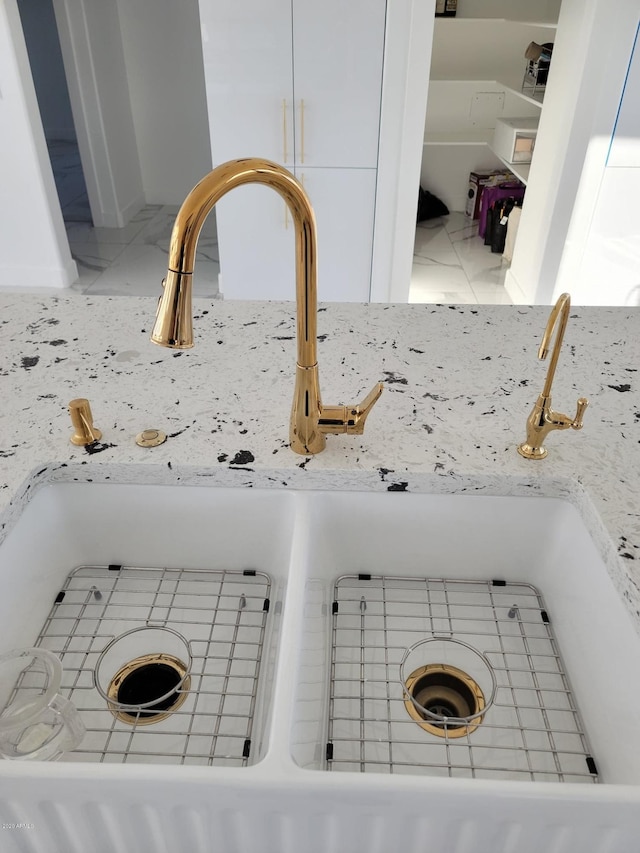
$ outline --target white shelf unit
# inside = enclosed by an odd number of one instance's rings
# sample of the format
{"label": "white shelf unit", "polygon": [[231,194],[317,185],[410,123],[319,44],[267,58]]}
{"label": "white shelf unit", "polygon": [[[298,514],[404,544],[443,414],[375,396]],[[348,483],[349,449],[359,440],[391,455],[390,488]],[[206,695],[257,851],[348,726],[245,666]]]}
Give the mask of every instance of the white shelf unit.
{"label": "white shelf unit", "polygon": [[496,154],[498,158],[522,183],[526,185],[529,179],[530,165],[521,163],[516,164],[510,163],[500,155]]}
{"label": "white shelf unit", "polygon": [[529,178],[530,165],[507,163],[492,151],[493,132],[498,118],[540,116],[544,97],[534,97],[521,91],[525,67],[525,51],[530,42],[546,43],[554,40],[561,0],[538,0],[532,14],[532,4],[523,0],[459,0],[456,18],[437,18],[435,24],[421,175],[422,186],[439,196],[451,210],[465,210],[469,172],[476,169],[498,168],[505,164],[525,184]]}
{"label": "white shelf unit", "polygon": [[438,25],[442,24],[445,25],[462,22],[467,23],[480,23],[491,22],[499,24],[510,23],[516,23],[520,26],[547,28],[554,31],[557,27],[557,22],[546,21],[542,20],[520,20],[509,17],[502,17],[485,16],[473,17],[462,15],[451,18],[438,18]]}
{"label": "white shelf unit", "polygon": [[493,169],[505,165],[526,184],[530,166],[508,164],[491,149],[496,120],[504,116],[535,117],[540,115],[541,104],[494,80],[432,80],[429,89],[427,120],[425,127],[421,181],[423,187],[441,198],[450,210],[464,210],[467,194],[469,172],[478,169]]}

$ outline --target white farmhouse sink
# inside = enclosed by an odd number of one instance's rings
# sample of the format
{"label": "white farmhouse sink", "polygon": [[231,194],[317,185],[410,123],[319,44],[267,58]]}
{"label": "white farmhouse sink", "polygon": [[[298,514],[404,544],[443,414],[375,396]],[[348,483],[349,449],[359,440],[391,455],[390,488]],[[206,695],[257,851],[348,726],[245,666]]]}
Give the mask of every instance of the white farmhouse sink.
{"label": "white farmhouse sink", "polygon": [[[86,727],[109,733],[113,718],[99,694],[91,689],[91,673],[108,642],[130,630],[152,625],[176,630],[190,643],[192,654],[200,656],[200,667],[194,659],[193,688],[215,690],[221,697],[210,706],[223,714],[222,737],[242,734],[241,717],[248,722],[249,711],[255,722],[251,736],[251,763],[264,752],[282,607],[290,566],[295,500],[291,494],[250,490],[61,484],[41,489],[0,549],[0,573],[11,590],[0,599],[0,652],[33,645],[46,624],[42,645],[61,656],[65,674],[62,687],[81,683],[69,698],[87,712]],[[187,755],[201,755],[203,749],[213,750],[204,737],[210,733],[196,707],[192,724],[184,711],[166,724],[163,740],[178,732],[181,717],[187,731],[197,725]],[[108,738],[91,731],[72,757],[79,761],[95,761]],[[149,747],[149,761],[182,761],[177,737],[164,750],[153,742]],[[117,744],[127,738],[131,727],[119,724],[109,738],[106,761],[119,760]],[[132,637],[129,656],[164,650],[145,647],[145,633]],[[230,763],[234,745],[226,738],[216,751],[222,764]],[[84,566],[67,586],[64,600],[52,611],[54,601],[64,587],[68,574]],[[133,745],[130,760],[144,763],[147,746]],[[261,658],[256,697],[246,674],[254,674],[257,658]],[[145,745],[159,727],[146,725],[138,738]],[[228,666],[223,658],[235,644],[235,660]],[[237,740],[235,751],[242,760],[243,742]],[[210,673],[213,680],[205,683],[197,672]],[[268,595],[268,618],[263,617],[263,601]],[[263,577],[242,576],[243,571],[255,571]],[[212,631],[207,623],[207,605],[211,610]],[[264,574],[270,581],[270,591],[265,593]],[[123,564],[121,572],[103,568]],[[66,632],[75,639],[68,645],[64,636]],[[100,601],[89,592],[96,586]],[[158,642],[155,632],[148,642]]]}
{"label": "white farmhouse sink", "polygon": [[[387,631],[396,649],[385,672],[396,680],[402,652],[397,638],[406,637],[405,648],[423,636],[448,636],[452,622],[463,628],[462,641],[488,632],[481,624],[468,628],[463,611],[472,609],[471,592],[446,581],[480,581],[468,586],[481,601],[481,615],[491,624],[501,608],[504,616],[519,597],[518,584],[533,584],[539,592],[581,715],[601,782],[640,784],[640,680],[631,674],[640,671],[640,642],[578,512],[572,505],[559,499],[433,495],[324,493],[309,500],[309,539],[304,610],[291,751],[296,763],[309,768],[325,768],[328,704],[324,698],[331,675],[331,635],[335,580],[342,575],[372,574],[373,582],[355,580],[347,585],[353,601],[342,633],[354,635],[360,631],[358,598],[368,599],[373,646],[384,646],[384,625],[397,621],[399,628]],[[531,655],[536,658],[536,642],[541,668],[549,674],[553,645],[526,588],[520,617],[532,626]],[[394,578],[443,579],[444,583],[435,583],[432,608],[425,606],[413,582],[391,582]],[[494,660],[512,659],[522,675],[527,668],[516,618],[509,624],[519,654],[488,655]],[[525,706],[533,704],[526,694],[535,690],[529,680],[512,681],[502,672],[503,694],[522,686]],[[390,579],[386,603],[377,575]],[[479,729],[468,741],[487,745]],[[399,684],[391,684],[391,695],[403,699]],[[337,648],[337,659],[345,668],[345,648]],[[488,583],[493,610],[485,603],[484,588]],[[377,694],[372,688],[365,693],[388,701],[388,693]],[[358,652],[359,638],[351,635],[348,641]],[[400,601],[412,600],[413,609],[404,609]],[[380,765],[388,763],[388,753],[383,749]],[[515,778],[527,778],[530,774],[515,774]],[[364,650],[370,660],[373,649]],[[436,612],[435,626],[429,616]]]}
{"label": "white farmhouse sink", "polygon": [[[577,509],[558,499],[217,488],[64,484],[40,488],[0,548],[0,651],[35,643],[69,572],[79,566],[151,567],[199,572],[254,569],[270,576],[269,623],[263,646],[250,759],[244,767],[173,762],[139,754],[131,762],[72,753],[55,763],[0,761],[0,816],[6,825],[28,824],[30,833],[3,832],[3,851],[148,851],[191,850],[338,853],[438,848],[453,853],[532,853],[536,851],[608,853],[635,849],[640,819],[640,642]],[[372,575],[371,588],[357,595],[354,615],[376,616],[383,576],[391,589],[403,588],[403,578],[429,580],[437,594],[429,609],[421,602],[399,620],[412,640],[425,624],[439,636],[447,633],[447,602],[436,596],[463,580],[488,588],[501,610],[508,604],[515,614],[508,624],[516,637],[531,614],[517,584],[532,585],[541,594],[546,612],[534,629],[544,639],[549,619],[598,774],[563,772],[564,780],[547,782],[544,770],[513,777],[485,771],[492,761],[480,759],[472,772],[424,771],[420,766],[390,768],[388,746],[370,745],[379,766],[337,766],[339,736],[328,762],[329,698],[336,659],[333,651],[335,582],[344,575]],[[384,631],[374,621],[370,654],[374,662],[386,654]],[[421,744],[422,730],[416,725],[412,743]],[[483,722],[469,738],[483,737]],[[383,607],[392,612],[394,591]],[[464,607],[466,590],[454,606]]]}

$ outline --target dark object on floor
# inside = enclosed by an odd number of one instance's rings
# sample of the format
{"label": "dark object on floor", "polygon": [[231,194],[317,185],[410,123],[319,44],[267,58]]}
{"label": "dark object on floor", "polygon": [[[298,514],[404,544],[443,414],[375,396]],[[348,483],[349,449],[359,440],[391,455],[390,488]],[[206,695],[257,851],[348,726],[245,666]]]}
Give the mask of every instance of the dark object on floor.
{"label": "dark object on floor", "polygon": [[517,181],[505,182],[496,186],[486,187],[483,192],[480,204],[479,231],[478,232],[479,236],[484,239],[486,231],[488,211],[496,201],[512,196],[517,199],[524,197],[525,187],[521,182]]}
{"label": "dark object on floor", "polygon": [[449,210],[445,204],[433,194],[420,187],[419,194],[417,216],[417,222],[444,216],[449,214]]}
{"label": "dark object on floor", "polygon": [[469,184],[467,201],[465,211],[466,215],[470,217],[474,220],[478,220],[480,213],[480,203],[483,190],[488,186],[503,182],[516,180],[515,175],[509,170],[504,167],[499,169],[481,170],[471,171],[469,177]]}
{"label": "dark object on floor", "polygon": [[491,247],[491,252],[501,254],[504,252],[508,223],[513,210],[517,206],[521,206],[523,200],[510,197],[496,201],[488,211],[484,243]]}

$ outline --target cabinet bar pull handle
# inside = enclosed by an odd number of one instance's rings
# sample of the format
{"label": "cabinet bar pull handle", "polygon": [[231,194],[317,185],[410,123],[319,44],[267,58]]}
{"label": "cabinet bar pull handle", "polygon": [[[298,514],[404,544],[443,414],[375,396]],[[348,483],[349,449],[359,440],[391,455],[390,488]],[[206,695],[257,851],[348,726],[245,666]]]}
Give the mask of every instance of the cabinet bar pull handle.
{"label": "cabinet bar pull handle", "polygon": [[286,103],[286,99],[282,99],[282,111],[283,133],[283,164],[287,164],[287,118],[286,114],[287,108]]}
{"label": "cabinet bar pull handle", "polygon": [[300,162],[304,164],[305,132],[305,124],[304,109],[305,111],[304,99],[301,99],[300,104],[300,114],[301,136],[301,145]]}

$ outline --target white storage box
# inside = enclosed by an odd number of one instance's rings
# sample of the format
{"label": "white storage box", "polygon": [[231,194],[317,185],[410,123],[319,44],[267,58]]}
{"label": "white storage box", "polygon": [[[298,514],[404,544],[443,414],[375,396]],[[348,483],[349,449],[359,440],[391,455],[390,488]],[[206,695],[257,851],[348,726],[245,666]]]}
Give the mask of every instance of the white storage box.
{"label": "white storage box", "polygon": [[509,163],[530,163],[532,158],[538,126],[539,119],[530,117],[498,119],[495,126],[493,149],[497,155]]}

